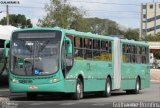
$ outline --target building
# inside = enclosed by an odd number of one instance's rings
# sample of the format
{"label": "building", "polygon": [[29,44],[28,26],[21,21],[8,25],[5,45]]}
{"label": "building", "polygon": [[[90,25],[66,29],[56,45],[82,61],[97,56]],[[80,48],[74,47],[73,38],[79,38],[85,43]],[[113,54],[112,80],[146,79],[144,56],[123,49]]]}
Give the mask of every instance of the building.
{"label": "building", "polygon": [[160,53],[160,42],[148,42],[150,51],[150,64],[151,68],[160,68],[160,59],[158,59],[154,56],[159,53]]}
{"label": "building", "polygon": [[152,34],[151,35],[157,34],[156,33],[160,32],[160,2],[154,3],[156,2],[151,2],[153,3],[143,3],[141,6],[141,38],[144,38],[144,36]]}

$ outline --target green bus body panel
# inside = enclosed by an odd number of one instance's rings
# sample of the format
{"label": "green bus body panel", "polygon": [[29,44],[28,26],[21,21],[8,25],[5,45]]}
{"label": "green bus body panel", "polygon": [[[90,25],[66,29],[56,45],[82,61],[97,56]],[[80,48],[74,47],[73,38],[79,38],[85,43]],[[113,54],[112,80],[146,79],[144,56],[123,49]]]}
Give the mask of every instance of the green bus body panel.
{"label": "green bus body panel", "polygon": [[48,84],[50,83],[42,84],[35,84],[33,85],[39,87],[36,89],[29,89],[30,86],[32,86],[32,84],[28,84],[27,86],[27,84],[15,83],[11,82],[10,85],[10,91],[13,92],[62,92],[69,93],[67,92],[71,93],[69,92],[75,92],[75,88],[74,90],[76,82],[75,80],[64,80],[54,83],[50,84],[52,83]]}
{"label": "green bus body panel", "polygon": [[149,87],[150,76],[150,72],[148,70],[149,65],[143,64],[136,64],[122,63],[122,72],[121,70],[122,74],[122,79],[121,86],[123,90],[132,89],[136,88],[135,87],[135,83],[136,83],[137,76],[139,76],[141,80],[141,88],[145,88]]}
{"label": "green bus body panel", "polygon": [[[121,62],[121,75],[122,73],[121,88],[122,90],[126,90],[135,89],[136,80],[139,75],[141,81],[140,84],[141,82],[141,89],[148,88],[150,85],[150,66],[149,62],[148,64],[144,64],[128,63],[123,63],[122,59]],[[122,44],[138,45],[141,46],[149,47],[149,46],[146,42],[138,41],[123,39],[121,41],[121,48],[122,50]],[[121,50],[121,55],[122,55],[122,51]],[[149,56],[148,54],[148,58],[149,60]]]}
{"label": "green bus body panel", "polygon": [[[67,79],[77,79],[75,78],[79,76],[77,75],[82,75],[84,80],[84,90],[85,92],[90,91],[101,91],[105,90],[105,84],[107,76],[110,75],[112,78],[113,76],[113,66],[112,62],[100,61],[83,60],[75,60],[74,63],[73,67],[70,71],[67,76]],[[112,65],[111,66],[111,67],[108,66]]]}
{"label": "green bus body panel", "polygon": [[[74,90],[76,84],[76,80],[64,80],[64,79],[59,77],[59,73],[61,72],[57,72],[56,74],[48,76],[26,76],[28,77],[24,76],[17,76],[10,73],[9,77],[10,80],[14,79],[15,80],[19,80],[19,82],[14,82],[10,81],[9,87],[11,92],[75,92],[75,88]],[[60,81],[56,82],[52,82],[50,81],[54,78],[60,78]],[[21,80],[24,81],[24,80],[28,81],[32,81],[32,83],[25,83],[21,82]],[[39,88],[35,89],[29,89],[30,86],[36,86]]]}
{"label": "green bus body panel", "polygon": [[10,83],[10,88],[11,92],[64,92],[64,82],[63,81],[59,81],[59,82],[52,84],[47,84],[49,83],[37,85],[35,83],[34,86],[37,86],[37,89],[30,89],[28,88],[32,85],[23,84],[19,83]]}

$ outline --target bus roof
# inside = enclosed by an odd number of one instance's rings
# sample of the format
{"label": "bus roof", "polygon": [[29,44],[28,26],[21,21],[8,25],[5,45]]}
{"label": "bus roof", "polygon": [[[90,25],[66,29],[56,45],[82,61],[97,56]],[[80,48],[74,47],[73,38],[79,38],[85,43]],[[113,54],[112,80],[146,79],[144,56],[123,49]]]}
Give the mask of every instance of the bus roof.
{"label": "bus roof", "polygon": [[148,42],[142,41],[138,41],[125,39],[121,39],[121,43],[131,44],[136,45],[145,46],[149,46]]}
{"label": "bus roof", "polygon": [[[15,30],[15,32],[20,31],[35,30],[56,30],[61,31],[67,34],[70,34],[82,37],[95,38],[99,39],[114,40],[118,38],[119,37],[114,37],[102,35],[94,34],[90,32],[83,32],[77,31],[73,29],[64,29],[59,27],[47,28],[35,27],[37,28],[28,28],[17,30]],[[148,46],[148,43],[143,41],[138,41],[125,39],[121,39],[119,38],[123,44],[124,43],[125,43],[137,45]]]}
{"label": "bus roof", "polygon": [[74,30],[65,30],[65,33],[70,34],[77,35],[75,36],[87,37],[94,38],[101,39],[114,40],[114,38],[109,36],[100,35],[91,33],[92,32],[82,32]]}

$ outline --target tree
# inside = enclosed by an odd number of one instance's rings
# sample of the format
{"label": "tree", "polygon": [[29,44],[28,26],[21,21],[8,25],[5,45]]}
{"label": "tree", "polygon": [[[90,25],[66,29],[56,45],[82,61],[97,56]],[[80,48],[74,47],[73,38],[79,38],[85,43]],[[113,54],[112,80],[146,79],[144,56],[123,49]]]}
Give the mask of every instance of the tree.
{"label": "tree", "polygon": [[[86,31],[87,27],[86,29],[87,25],[86,27],[83,19],[82,19],[84,14],[86,13],[82,11],[81,10],[74,6],[71,6],[68,2],[67,4],[67,0],[51,0],[51,3],[50,4],[45,6],[45,9],[47,14],[43,19],[39,19],[38,24],[39,26],[46,27],[54,27],[56,26],[64,28],[72,28],[78,30]],[[79,26],[84,26],[82,27]]]}
{"label": "tree", "polygon": [[137,29],[133,29],[129,28],[124,34],[124,37],[128,39],[139,40],[139,30]]}
{"label": "tree", "polygon": [[160,41],[160,32],[154,35],[151,35],[151,34],[145,37],[143,40],[150,41]]}
{"label": "tree", "polygon": [[[10,13],[9,18],[10,25],[17,27],[24,28],[28,28],[32,27],[32,25],[31,20],[26,18],[25,16],[20,14],[16,15],[15,14],[11,14]],[[0,24],[2,25],[6,25],[6,20],[7,22],[6,17],[3,17],[3,19],[1,19]]]}
{"label": "tree", "polygon": [[120,30],[118,24],[114,21],[107,19],[102,19],[95,17],[97,18],[85,18],[86,22],[88,22],[88,24],[90,32],[99,34],[104,35],[120,35],[124,32],[120,32],[122,31]]}

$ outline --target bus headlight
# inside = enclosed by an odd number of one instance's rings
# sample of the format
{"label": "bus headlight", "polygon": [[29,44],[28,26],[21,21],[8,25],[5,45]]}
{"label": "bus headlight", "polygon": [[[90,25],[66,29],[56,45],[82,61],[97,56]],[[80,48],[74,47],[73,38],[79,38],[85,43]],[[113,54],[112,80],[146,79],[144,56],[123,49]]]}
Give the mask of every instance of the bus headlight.
{"label": "bus headlight", "polygon": [[58,78],[54,78],[49,81],[52,83],[54,83],[60,81],[60,79]]}
{"label": "bus headlight", "polygon": [[12,79],[11,78],[11,82],[16,83],[20,82],[18,81],[20,80]]}

